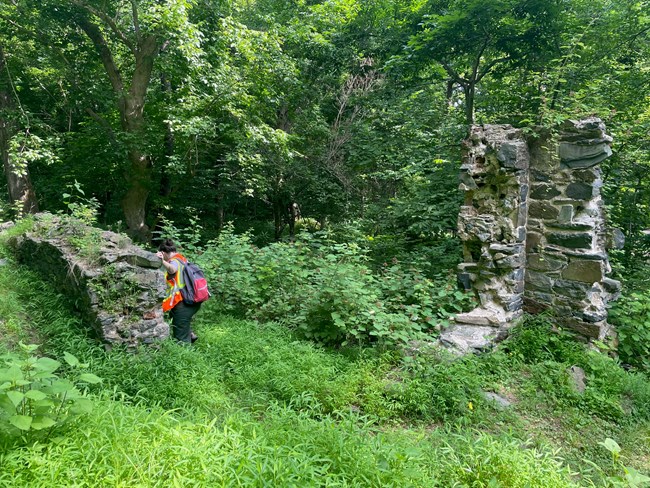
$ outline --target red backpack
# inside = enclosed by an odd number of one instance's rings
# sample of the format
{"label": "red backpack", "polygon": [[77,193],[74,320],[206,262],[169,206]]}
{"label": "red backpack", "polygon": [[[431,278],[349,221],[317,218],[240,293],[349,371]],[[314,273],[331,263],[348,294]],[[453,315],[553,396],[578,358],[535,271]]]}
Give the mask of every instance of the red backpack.
{"label": "red backpack", "polygon": [[203,272],[198,265],[188,262],[183,265],[182,278],[185,285],[180,291],[185,304],[190,305],[201,303],[209,299],[211,295],[208,289],[207,281]]}

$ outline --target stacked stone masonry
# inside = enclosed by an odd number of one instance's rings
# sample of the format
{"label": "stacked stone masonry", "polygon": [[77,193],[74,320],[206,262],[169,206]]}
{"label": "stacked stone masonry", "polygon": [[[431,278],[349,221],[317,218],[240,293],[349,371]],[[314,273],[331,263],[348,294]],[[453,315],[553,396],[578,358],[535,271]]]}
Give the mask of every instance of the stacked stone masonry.
{"label": "stacked stone masonry", "polygon": [[[110,232],[102,232],[76,221],[49,214],[37,214],[35,218],[34,228],[10,241],[20,262],[41,273],[51,281],[53,287],[67,296],[74,304],[85,325],[93,329],[98,337],[108,344],[121,344],[132,346],[156,342],[169,336],[169,326],[164,320],[161,303],[166,291],[166,285],[160,268],[161,260],[154,254],[135,245],[125,236]],[[79,249],[70,243],[75,239],[86,238],[85,245],[94,248],[92,260],[83,256]]]}
{"label": "stacked stone masonry", "polygon": [[463,242],[464,262],[459,265],[459,281],[465,288],[474,290],[480,304],[474,311],[456,316],[456,325],[442,333],[442,342],[462,352],[484,349],[505,336],[509,326],[526,311],[534,314],[551,308],[563,326],[588,339],[604,340],[610,333],[607,317],[607,303],[619,295],[620,283],[606,277],[611,270],[606,250],[609,242],[600,190],[602,183],[599,163],[611,155],[611,138],[606,134],[604,125],[599,119],[592,118],[580,121],[567,121],[558,132],[527,139],[521,130],[505,125],[474,126],[466,143],[466,153],[461,169],[460,188],[465,192],[465,200],[459,214],[458,231]]}

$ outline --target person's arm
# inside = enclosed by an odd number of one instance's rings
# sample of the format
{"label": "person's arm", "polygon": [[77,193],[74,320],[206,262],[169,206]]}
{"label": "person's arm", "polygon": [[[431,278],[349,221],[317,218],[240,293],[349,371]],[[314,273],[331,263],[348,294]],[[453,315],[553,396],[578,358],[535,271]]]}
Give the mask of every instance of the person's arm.
{"label": "person's arm", "polygon": [[158,252],[157,255],[161,260],[164,267],[169,275],[172,275],[176,273],[178,269],[178,262],[174,262],[166,261],[163,257],[162,252]]}

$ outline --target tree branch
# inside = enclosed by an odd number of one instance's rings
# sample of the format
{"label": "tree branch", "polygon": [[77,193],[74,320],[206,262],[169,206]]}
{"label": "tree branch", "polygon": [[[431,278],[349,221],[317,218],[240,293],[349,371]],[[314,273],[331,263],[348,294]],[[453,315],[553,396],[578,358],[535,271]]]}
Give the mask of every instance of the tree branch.
{"label": "tree branch", "polygon": [[506,60],[510,59],[508,55],[504,57],[498,58],[492,61],[486,66],[481,74],[477,76],[476,81],[477,83],[481,81],[484,76],[488,74],[493,67],[497,64],[501,62],[508,61]]}
{"label": "tree branch", "polygon": [[105,129],[111,142],[116,145],[117,143],[117,139],[115,133],[109,123],[103,118],[95,112],[90,108],[86,108],[85,110],[87,114],[101,126]]}
{"label": "tree branch", "polygon": [[140,37],[140,26],[139,22],[138,9],[137,0],[131,0],[132,9],[133,23],[137,42],[138,41],[139,43]]}
{"label": "tree branch", "polygon": [[84,16],[77,22],[81,28],[88,36],[98,50],[112,86],[115,92],[120,96],[123,95],[124,87],[121,74],[114,60],[111,52],[98,26],[90,21]]}
{"label": "tree branch", "polygon": [[72,3],[94,15],[108,25],[113,32],[130,50],[134,55],[136,51],[136,47],[132,41],[121,31],[114,20],[110,18],[107,14],[96,9],[80,0],[71,0]]}
{"label": "tree branch", "polygon": [[441,62],[441,64],[445,70],[452,79],[453,81],[458,83],[464,86],[470,82],[466,79],[460,76],[449,64],[445,62]]}

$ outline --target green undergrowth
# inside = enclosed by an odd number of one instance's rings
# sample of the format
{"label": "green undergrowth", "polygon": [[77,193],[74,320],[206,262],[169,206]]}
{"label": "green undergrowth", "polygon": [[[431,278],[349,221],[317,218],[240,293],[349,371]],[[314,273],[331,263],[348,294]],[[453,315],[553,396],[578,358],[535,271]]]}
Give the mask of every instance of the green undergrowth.
{"label": "green undergrowth", "polygon": [[[96,402],[91,414],[75,420],[48,443],[34,444],[5,439],[0,446],[0,486],[514,486],[614,486],[615,477],[624,478],[624,466],[647,473],[649,455],[650,383],[645,375],[626,372],[610,357],[586,350],[570,337],[552,328],[551,318],[528,319],[496,352],[457,360],[425,344],[412,344],[402,351],[371,348],[328,349],[297,338],[285,327],[271,323],[260,324],[223,315],[216,301],[208,303],[197,316],[196,328],[200,338],[194,347],[183,347],[170,342],[133,352],[103,349],[52,285],[47,284],[9,259],[0,276],[3,327],[11,319],[13,332],[2,335],[2,348],[11,349],[20,340],[40,339],[43,353],[60,361],[66,351],[88,364],[88,371],[104,379],[101,385],[90,385],[86,393]],[[587,375],[585,393],[578,393],[568,377],[570,366],[582,367]],[[512,404],[503,410],[484,397],[484,392],[496,392]],[[623,449],[616,460],[600,443],[610,437]]]}

